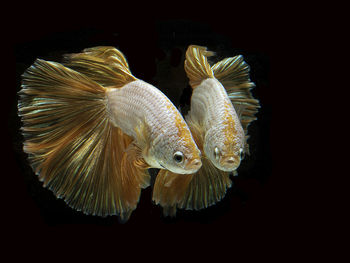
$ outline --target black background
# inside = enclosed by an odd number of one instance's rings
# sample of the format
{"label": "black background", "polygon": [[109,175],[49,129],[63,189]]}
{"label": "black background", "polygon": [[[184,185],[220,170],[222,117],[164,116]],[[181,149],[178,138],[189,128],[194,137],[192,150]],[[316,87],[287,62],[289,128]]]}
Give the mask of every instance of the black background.
{"label": "black background", "polygon": [[[43,242],[57,240],[61,243],[68,242],[74,243],[75,238],[83,238],[87,244],[107,237],[113,240],[111,246],[128,247],[132,246],[141,247],[147,244],[152,246],[166,248],[169,243],[169,252],[191,250],[195,247],[200,247],[201,251],[215,247],[222,250],[217,256],[225,253],[234,254],[234,243],[239,243],[247,248],[255,244],[257,248],[278,249],[284,248],[284,238],[295,230],[294,219],[299,216],[293,213],[293,198],[289,195],[290,189],[284,176],[273,169],[273,147],[275,140],[272,131],[272,119],[273,87],[277,85],[274,78],[275,38],[267,25],[254,29],[240,29],[239,23],[230,19],[220,21],[215,20],[187,18],[157,19],[147,17],[134,23],[131,21],[120,23],[111,19],[106,23],[56,23],[48,27],[35,27],[37,20],[31,21],[31,27],[17,27],[10,42],[12,49],[9,75],[11,79],[7,91],[7,98],[4,103],[8,138],[4,143],[7,149],[7,166],[12,168],[7,176],[10,181],[3,186],[6,199],[3,217],[8,222],[4,225],[11,230],[10,241],[16,244],[30,245],[32,238],[37,237]],[[102,218],[84,215],[69,208],[62,200],[58,199],[48,190],[43,188],[26,161],[26,156],[22,151],[22,137],[19,130],[21,124],[16,112],[17,94],[20,88],[21,74],[38,58],[60,62],[63,54],[78,52],[87,47],[102,45],[114,46],[123,52],[127,59],[132,73],[138,78],[154,85],[164,92],[175,105],[185,109],[190,97],[190,91],[183,68],[184,52],[189,44],[202,45],[217,53],[217,59],[242,54],[251,68],[251,79],[257,85],[252,94],[261,102],[261,109],[257,115],[258,119],[249,127],[251,156],[240,165],[238,177],[233,178],[233,187],[229,189],[225,198],[215,206],[201,211],[178,211],[176,218],[164,218],[160,207],[153,204],[151,200],[151,188],[143,190],[138,206],[127,223],[121,225],[115,217]]]}

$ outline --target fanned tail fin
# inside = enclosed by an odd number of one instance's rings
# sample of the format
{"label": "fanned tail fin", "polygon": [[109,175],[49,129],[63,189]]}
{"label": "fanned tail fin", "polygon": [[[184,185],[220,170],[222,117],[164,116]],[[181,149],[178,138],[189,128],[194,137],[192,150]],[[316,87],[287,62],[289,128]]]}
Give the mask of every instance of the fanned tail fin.
{"label": "fanned tail fin", "polygon": [[197,87],[202,81],[208,78],[213,78],[214,76],[212,69],[207,60],[207,57],[215,55],[214,53],[206,50],[208,49],[205,47],[190,45],[186,51],[185,70],[189,79],[190,84],[193,89]]}
{"label": "fanned tail fin", "polygon": [[250,123],[256,119],[255,115],[260,107],[258,100],[253,98],[251,90],[256,85],[250,80],[249,73],[249,68],[248,64],[244,61],[242,56],[238,54],[238,56],[227,58],[213,65],[212,69],[215,76],[225,88],[230,99],[232,103],[236,109],[240,108],[240,119],[241,123],[246,135],[246,138],[248,138],[248,132],[247,130]]}
{"label": "fanned tail fin", "polygon": [[[33,169],[45,186],[52,190],[57,197],[62,198],[72,207],[87,214],[103,216],[112,215],[119,215],[123,220],[127,220],[131,213],[136,207],[140,193],[140,188],[146,186],[149,181],[149,176],[128,163],[134,161],[136,155],[126,151],[133,139],[124,134],[119,128],[113,126],[109,120],[106,111],[105,88],[88,77],[58,63],[50,62],[38,59],[23,75],[22,88],[19,93],[20,98],[18,105],[19,115],[23,121],[24,150],[28,155],[29,161]],[[121,84],[127,78],[120,80]],[[128,154],[128,159],[124,156]]]}

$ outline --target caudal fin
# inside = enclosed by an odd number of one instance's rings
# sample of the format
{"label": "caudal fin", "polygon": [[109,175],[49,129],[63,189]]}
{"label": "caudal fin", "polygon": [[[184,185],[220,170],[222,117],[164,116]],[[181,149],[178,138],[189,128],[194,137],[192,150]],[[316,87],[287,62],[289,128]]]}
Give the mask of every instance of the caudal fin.
{"label": "caudal fin", "polygon": [[[44,185],[54,192],[57,197],[62,198],[72,207],[87,214],[103,216],[112,215],[118,215],[125,220],[136,207],[139,197],[141,187],[145,187],[149,181],[149,175],[128,166],[127,162],[134,162],[133,158],[123,159],[127,149],[133,140],[111,124],[106,113],[105,88],[88,77],[58,63],[50,62],[38,59],[23,75],[22,88],[19,93],[18,111],[23,123],[22,131],[25,140],[23,149],[27,153],[30,164]],[[137,176],[131,177],[135,172],[139,172]],[[123,167],[129,167],[126,171]]]}

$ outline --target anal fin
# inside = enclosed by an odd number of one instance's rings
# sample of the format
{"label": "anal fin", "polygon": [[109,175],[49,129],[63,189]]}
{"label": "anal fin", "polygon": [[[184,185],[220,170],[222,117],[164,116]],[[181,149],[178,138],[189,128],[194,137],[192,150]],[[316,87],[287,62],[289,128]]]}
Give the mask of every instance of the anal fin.
{"label": "anal fin", "polygon": [[174,217],[176,213],[176,206],[182,199],[192,178],[192,175],[184,174],[176,174],[167,170],[160,170],[157,176],[153,190],[153,201],[157,204],[161,205],[163,208],[163,212],[165,216],[169,215]]}
{"label": "anal fin", "polygon": [[145,162],[140,155],[140,151],[138,147],[132,142],[127,148],[122,158],[120,170],[122,187],[122,197],[124,201],[128,203],[128,207],[133,210],[135,209],[139,199],[141,188],[145,188],[149,186],[150,182],[150,176],[147,171],[148,166]]}

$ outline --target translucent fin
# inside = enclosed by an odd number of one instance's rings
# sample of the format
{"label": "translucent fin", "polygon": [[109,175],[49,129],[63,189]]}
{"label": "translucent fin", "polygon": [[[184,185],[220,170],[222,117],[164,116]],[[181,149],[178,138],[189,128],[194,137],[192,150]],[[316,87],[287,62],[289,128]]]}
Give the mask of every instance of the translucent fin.
{"label": "translucent fin", "polygon": [[225,196],[227,188],[231,187],[232,183],[229,177],[229,173],[219,170],[214,166],[210,160],[206,158],[202,158],[202,168],[195,174],[194,174],[192,179],[186,190],[186,191],[178,205],[178,208],[181,208],[189,210],[197,210],[205,208],[215,204]]}
{"label": "translucent fin", "polygon": [[[141,187],[142,188],[148,187],[150,183],[150,177],[146,169],[142,168],[134,163],[139,159],[137,151],[131,150],[129,145],[129,148],[125,152],[122,159],[121,166],[121,178],[122,194],[123,198],[127,204],[127,207],[134,208],[126,210],[129,211],[135,209],[139,199]],[[132,148],[135,148],[137,146],[131,145]]]}
{"label": "translucent fin", "polygon": [[[199,210],[215,204],[223,198],[228,188],[231,187],[231,181],[228,172],[220,171],[212,164],[210,160],[203,156],[202,161],[202,166],[197,173],[190,176],[171,173],[164,170],[161,170],[157,176],[153,192],[153,200],[162,206],[164,215],[175,216],[177,208],[192,210]],[[187,116],[186,120],[196,143],[200,150],[204,153],[203,148],[203,134],[199,125]]]}
{"label": "translucent fin", "polygon": [[104,46],[95,47],[84,49],[82,53],[73,54],[65,55],[65,65],[85,75],[103,86],[113,87],[120,87],[136,79],[131,73],[127,62],[124,56],[120,51],[113,47]]}
{"label": "translucent fin", "polygon": [[156,178],[153,190],[153,201],[157,204],[161,205],[163,208],[163,212],[165,216],[174,216],[176,213],[176,207],[178,203],[180,203],[183,197],[192,178],[192,175],[184,174],[176,174],[171,172],[167,170],[160,170]]}
{"label": "translucent fin", "polygon": [[105,108],[105,88],[81,74],[60,64],[38,59],[23,75],[22,88],[19,93],[20,97],[18,105],[19,114],[23,123],[22,129],[25,140],[23,149],[28,155],[31,166],[45,186],[52,190],[57,197],[62,198],[72,207],[87,214],[103,216],[112,215],[120,215],[123,221],[128,218],[136,206],[141,187],[145,187],[149,181],[148,176],[144,171],[129,164],[135,161],[135,156],[125,152],[134,139],[124,134],[120,129],[112,126],[108,119]]}
{"label": "translucent fin", "polygon": [[249,68],[248,64],[244,61],[242,55],[231,57],[232,58],[227,58],[215,64],[212,68],[215,76],[221,83],[225,88],[230,99],[236,109],[241,109],[240,116],[241,123],[246,135],[249,134],[247,130],[250,123],[256,119],[255,115],[260,107],[258,100],[254,99],[250,90],[256,85],[249,79]]}
{"label": "translucent fin", "polygon": [[211,67],[207,61],[207,57],[214,55],[214,53],[206,50],[208,49],[205,47],[190,45],[186,52],[186,59],[184,64],[185,70],[189,79],[189,82],[192,88],[194,88],[200,84],[204,80],[208,78],[213,78],[214,76]]}
{"label": "translucent fin", "polygon": [[204,142],[204,138],[205,134],[201,124],[197,118],[193,115],[189,115],[185,116],[186,123],[187,123],[189,127],[194,140],[196,143],[196,144],[202,153],[204,153],[204,148],[203,144]]}
{"label": "translucent fin", "polygon": [[155,202],[163,207],[163,214],[166,216],[176,216],[176,208],[191,210],[199,210],[213,205],[222,199],[225,195],[228,188],[231,187],[231,181],[229,177],[229,173],[218,170],[207,158],[202,158],[202,168],[197,173],[190,175],[175,174],[163,169],[158,173],[153,190],[153,199]]}

